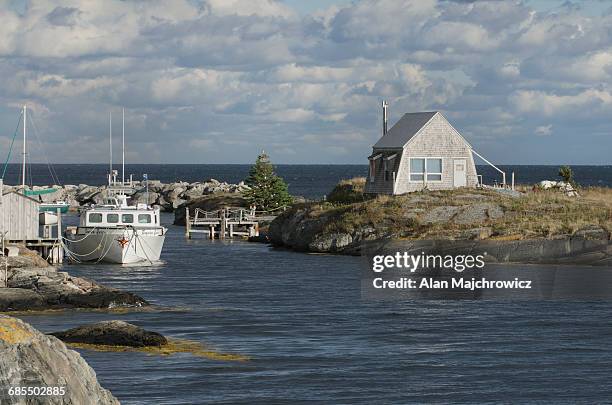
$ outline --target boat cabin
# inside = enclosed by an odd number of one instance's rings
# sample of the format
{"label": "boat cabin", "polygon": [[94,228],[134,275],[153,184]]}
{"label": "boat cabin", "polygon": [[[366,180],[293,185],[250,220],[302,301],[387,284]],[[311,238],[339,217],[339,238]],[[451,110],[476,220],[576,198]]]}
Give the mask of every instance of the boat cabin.
{"label": "boat cabin", "polygon": [[136,206],[129,206],[127,203],[127,196],[123,195],[118,195],[105,198],[102,205],[94,207],[82,213],[80,220],[80,227],[122,227],[126,226],[141,227],[160,227],[160,213],[159,209],[151,209],[145,204],[139,204]]}
{"label": "boat cabin", "polygon": [[160,219],[159,210],[153,210],[149,209],[145,210],[129,209],[91,209],[81,215],[80,226],[85,227],[117,227],[126,226],[143,227],[160,226]]}

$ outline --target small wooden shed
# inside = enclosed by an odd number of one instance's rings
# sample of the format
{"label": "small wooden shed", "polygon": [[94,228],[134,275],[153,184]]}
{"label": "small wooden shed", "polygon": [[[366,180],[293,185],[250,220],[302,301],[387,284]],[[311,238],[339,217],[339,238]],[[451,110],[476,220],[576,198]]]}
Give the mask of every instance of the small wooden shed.
{"label": "small wooden shed", "polygon": [[24,195],[16,191],[10,191],[2,194],[0,201],[0,233],[5,234],[6,241],[22,241],[39,239],[39,210],[40,202],[35,199]]}
{"label": "small wooden shed", "polygon": [[479,184],[471,146],[439,111],[410,113],[406,114],[387,132],[387,104],[383,102],[383,135],[373,147],[373,151],[369,158],[369,171],[365,189],[367,194],[385,194],[396,195],[425,189],[440,190],[462,187],[475,187]]}

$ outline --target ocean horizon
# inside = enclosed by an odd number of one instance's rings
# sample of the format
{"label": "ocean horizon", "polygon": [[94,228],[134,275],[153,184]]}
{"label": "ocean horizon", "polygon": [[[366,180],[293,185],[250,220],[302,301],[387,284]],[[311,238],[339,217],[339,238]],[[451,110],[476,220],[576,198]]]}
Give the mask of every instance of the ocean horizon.
{"label": "ocean horizon", "polygon": [[[284,178],[288,185],[291,194],[308,198],[321,198],[332,190],[340,180],[367,175],[368,168],[366,164],[279,164],[274,166],[278,175]],[[125,164],[127,178],[132,173],[134,180],[141,180],[144,173],[148,175],[149,180],[158,180],[165,183],[178,181],[197,182],[212,178],[230,183],[237,183],[245,179],[248,175],[251,164]],[[69,164],[53,164],[49,166],[42,163],[28,165],[26,178],[29,185],[74,184],[105,185],[109,166],[105,164],[91,163]],[[543,180],[560,180],[558,173],[559,165],[498,165],[507,175],[507,182],[511,181],[511,173],[515,172],[515,183],[531,185]],[[581,186],[591,186],[612,187],[612,165],[570,165],[574,173],[575,179]],[[477,165],[477,172],[482,175],[485,184],[501,183],[501,175],[488,165]],[[19,184],[21,176],[21,164],[8,164],[4,178],[5,184]],[[114,165],[115,170],[120,170],[122,165]]]}

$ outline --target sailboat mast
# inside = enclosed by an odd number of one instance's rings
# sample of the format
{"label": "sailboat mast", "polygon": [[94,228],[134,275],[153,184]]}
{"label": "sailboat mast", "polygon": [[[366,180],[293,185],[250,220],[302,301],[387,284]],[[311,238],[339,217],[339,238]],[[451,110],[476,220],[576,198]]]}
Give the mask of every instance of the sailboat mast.
{"label": "sailboat mast", "polygon": [[23,149],[22,156],[23,154],[22,165],[22,189],[25,190],[26,174],[26,133],[27,111],[27,107],[25,104],[23,107]]}
{"label": "sailboat mast", "polygon": [[113,111],[109,112],[109,185],[111,184],[112,180],[113,163],[112,150],[112,112]]}
{"label": "sailboat mast", "polygon": [[125,183],[125,111],[123,107],[122,112],[122,185],[126,184]]}

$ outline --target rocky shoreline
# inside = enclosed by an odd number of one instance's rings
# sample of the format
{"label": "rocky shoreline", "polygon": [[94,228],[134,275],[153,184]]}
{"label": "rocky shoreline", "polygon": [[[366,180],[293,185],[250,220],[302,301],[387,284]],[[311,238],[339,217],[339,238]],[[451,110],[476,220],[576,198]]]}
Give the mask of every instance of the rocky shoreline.
{"label": "rocky shoreline", "polygon": [[303,252],[360,255],[364,246],[376,242],[400,241],[404,242],[449,241],[444,245],[452,249],[452,245],[472,246],[488,246],[497,253],[490,258],[496,262],[585,264],[604,265],[612,264],[612,244],[611,240],[612,220],[609,189],[582,190],[583,197],[569,196],[553,190],[510,194],[489,190],[463,189],[439,192],[426,191],[399,196],[381,196],[374,198],[364,196],[357,181],[343,181],[330,195],[327,201],[296,205],[279,216],[269,226],[269,236],[273,245]]}
{"label": "rocky shoreline", "polygon": [[[145,203],[154,206],[158,206],[162,211],[173,212],[176,208],[198,199],[215,194],[239,194],[251,188],[243,182],[233,184],[212,179],[191,183],[179,181],[170,183],[164,183],[154,180],[148,180],[148,194],[145,184],[141,182],[134,182],[134,192],[131,196],[130,204]],[[32,191],[43,191],[56,189],[56,191],[36,196],[43,202],[66,201],[72,209],[77,209],[81,206],[101,203],[108,194],[108,189],[106,185],[98,186],[83,184],[77,185],[67,185],[35,186],[31,187]],[[4,192],[8,192],[13,190],[17,187],[5,185]]]}
{"label": "rocky shoreline", "polygon": [[[60,340],[52,336],[45,335],[19,319],[0,314],[0,388],[0,403],[23,404],[85,404],[118,405],[119,401],[107,390],[100,386],[94,371],[78,353],[70,349]],[[33,391],[31,394],[21,392],[22,387],[36,387],[37,393]],[[41,389],[46,390],[41,395]]]}
{"label": "rocky shoreline", "polygon": [[135,294],[101,285],[91,280],[73,276],[50,265],[33,251],[20,247],[19,256],[0,258],[0,268],[4,269],[4,260],[8,260],[7,286],[0,288],[0,312],[25,311],[56,309],[88,308],[103,309],[101,308],[138,307],[150,305],[145,299]]}

